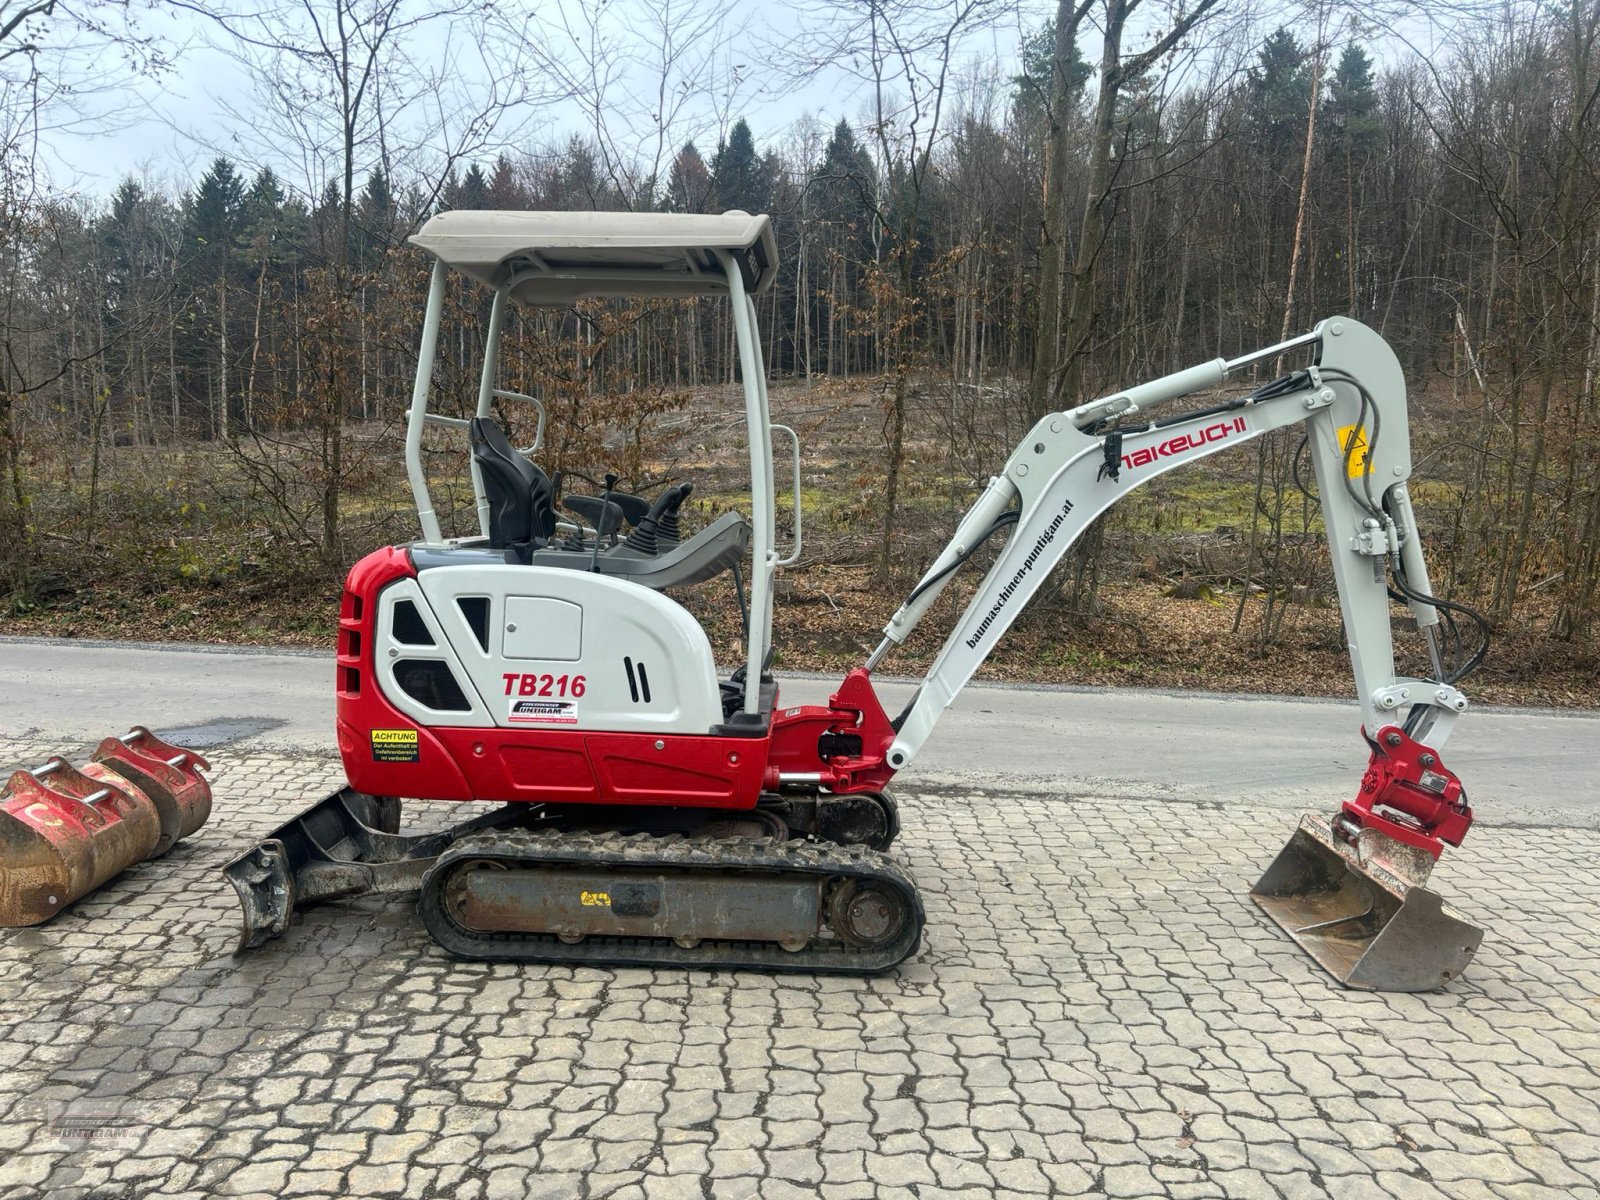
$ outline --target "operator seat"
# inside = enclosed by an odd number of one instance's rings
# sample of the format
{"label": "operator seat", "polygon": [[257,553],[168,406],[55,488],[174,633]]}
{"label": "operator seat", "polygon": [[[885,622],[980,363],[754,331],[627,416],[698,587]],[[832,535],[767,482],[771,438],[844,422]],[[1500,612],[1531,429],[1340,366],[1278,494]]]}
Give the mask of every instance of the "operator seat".
{"label": "operator seat", "polygon": [[552,483],[546,474],[512,446],[499,422],[490,417],[473,417],[468,424],[472,456],[479,466],[489,507],[489,547],[514,550],[526,563],[533,549],[546,543],[554,534],[557,520]]}

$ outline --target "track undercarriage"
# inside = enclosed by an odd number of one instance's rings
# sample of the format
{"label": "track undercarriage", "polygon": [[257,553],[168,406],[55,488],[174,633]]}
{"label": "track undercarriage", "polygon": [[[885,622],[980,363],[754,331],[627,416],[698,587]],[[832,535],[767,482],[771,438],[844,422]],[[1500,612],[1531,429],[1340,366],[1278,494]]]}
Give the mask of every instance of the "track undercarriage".
{"label": "track undercarriage", "polygon": [[603,809],[510,803],[441,833],[398,834],[398,801],[343,788],[226,866],[245,912],[239,950],[250,949],[285,931],[299,909],[317,901],[420,890],[419,911],[426,929],[447,951],[464,959],[618,966],[666,966],[863,974],[885,971],[916,952],[924,914],[912,879],[883,852],[899,831],[893,798],[885,792],[854,796],[767,794],[754,810],[729,812],[642,807]]}

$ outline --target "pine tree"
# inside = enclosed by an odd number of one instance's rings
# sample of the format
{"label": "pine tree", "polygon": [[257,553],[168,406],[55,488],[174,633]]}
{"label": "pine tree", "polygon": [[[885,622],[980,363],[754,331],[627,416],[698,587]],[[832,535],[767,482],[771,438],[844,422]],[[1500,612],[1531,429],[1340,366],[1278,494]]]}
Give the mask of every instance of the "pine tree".
{"label": "pine tree", "polygon": [[118,297],[127,293],[136,285],[139,268],[137,259],[139,211],[147,198],[139,182],[130,177],[121,182],[112,197],[110,211],[104,224],[103,240],[107,251],[105,263],[108,274],[108,292],[113,318],[116,314]]}
{"label": "pine tree", "polygon": [[1347,146],[1357,161],[1364,162],[1375,152],[1381,133],[1378,98],[1370,59],[1362,47],[1352,44],[1345,48],[1328,82],[1327,96],[1323,108],[1327,123],[1329,154],[1342,160]]}
{"label": "pine tree", "polygon": [[311,221],[323,262],[328,263],[340,261],[339,241],[343,204],[343,199],[338,182],[330,179],[311,212]]}
{"label": "pine tree", "polygon": [[577,210],[593,210],[601,208],[606,190],[601,180],[597,156],[593,147],[575,134],[569,140],[564,158],[559,187],[559,207]]}
{"label": "pine tree", "polygon": [[692,141],[686,143],[673,161],[670,169],[665,200],[667,212],[702,213],[710,210],[715,193],[715,186],[710,171]]}
{"label": "pine tree", "polygon": [[227,251],[238,232],[244,201],[244,188],[242,179],[229,158],[218,156],[201,180],[191,200],[186,232],[191,253],[200,250],[212,255],[220,255]]}
{"label": "pine tree", "polygon": [[[138,372],[139,348],[135,341],[138,323],[147,316],[146,303],[150,289],[157,283],[161,256],[153,241],[149,211],[157,203],[135,179],[127,178],[114,191],[108,213],[99,226],[104,287],[103,324],[106,353],[106,375],[118,393],[117,400],[127,402],[129,393],[139,388]],[[129,420],[137,429],[138,415],[135,405],[129,404]]]}
{"label": "pine tree", "polygon": [[837,124],[813,177],[813,184],[818,194],[820,211],[825,219],[844,223],[864,236],[876,185],[876,171],[869,154],[856,138],[849,122],[842,120]]}
{"label": "pine tree", "polygon": [[872,261],[873,199],[878,188],[874,164],[847,121],[839,121],[811,178],[818,219],[823,228],[824,272],[819,278],[815,304],[815,327],[824,332],[824,369],[831,375],[848,373],[850,366],[850,309],[864,265]]}
{"label": "pine tree", "polygon": [[372,270],[394,243],[396,231],[396,213],[388,175],[380,166],[370,172],[365,186],[356,204],[353,216],[355,261],[359,269]]}
{"label": "pine tree", "polygon": [[1249,70],[1246,85],[1250,103],[1248,116],[1254,147],[1274,166],[1289,164],[1301,148],[1310,93],[1310,74],[1305,53],[1288,28],[1280,28],[1267,38],[1258,53],[1256,65]]}
{"label": "pine tree", "polygon": [[[1024,37],[1020,49],[1020,72],[1012,78],[1013,88],[1012,101],[1019,121],[1025,128],[1041,130],[1048,113],[1051,96],[1056,19],[1053,13],[1038,30]],[[1092,72],[1074,38],[1068,82],[1069,94],[1075,104],[1080,98]]]}
{"label": "pine tree", "polygon": [[370,172],[358,204],[363,213],[385,220],[393,216],[393,198],[387,173],[380,166]]}
{"label": "pine tree", "polygon": [[752,213],[765,212],[769,206],[773,180],[769,162],[758,155],[750,128],[743,118],[734,124],[727,140],[720,145],[712,161],[711,168],[718,204],[723,210],[738,209]]}
{"label": "pine tree", "polygon": [[511,160],[502,153],[497,158],[486,190],[485,207],[502,210],[515,210],[528,208],[528,196],[517,178]]}
{"label": "pine tree", "polygon": [[1353,313],[1361,307],[1358,284],[1361,235],[1361,211],[1364,206],[1363,181],[1368,175],[1382,135],[1378,96],[1374,85],[1371,60],[1360,46],[1352,44],[1345,48],[1328,84],[1328,94],[1323,106],[1328,134],[1323,150],[1328,176],[1341,181],[1342,215],[1338,255],[1348,307]]}
{"label": "pine tree", "polygon": [[488,197],[489,189],[488,182],[481,168],[475,163],[470,166],[461,183],[458,203],[456,207],[469,210],[488,208]]}
{"label": "pine tree", "polygon": [[229,437],[233,382],[230,376],[229,293],[236,244],[241,235],[244,206],[244,183],[231,161],[219,155],[202,178],[188,207],[185,242],[195,276],[208,282],[207,292],[215,307],[203,315],[206,342],[215,349],[211,379],[211,434],[218,439]]}

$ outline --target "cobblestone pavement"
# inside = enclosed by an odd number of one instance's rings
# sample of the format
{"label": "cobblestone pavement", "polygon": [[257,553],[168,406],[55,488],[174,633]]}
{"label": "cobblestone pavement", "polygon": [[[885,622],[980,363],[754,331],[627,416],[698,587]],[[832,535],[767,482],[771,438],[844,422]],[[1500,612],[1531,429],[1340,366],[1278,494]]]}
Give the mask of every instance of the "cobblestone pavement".
{"label": "cobblestone pavement", "polygon": [[[268,949],[234,960],[235,900],[215,868],[340,780],[336,762],[235,753],[217,755],[215,821],[165,859],[137,866],[42,929],[0,931],[0,1197],[255,1196],[870,1198],[965,1196],[1375,1197],[1598,1197],[1600,1176],[1600,936],[1596,925],[1598,832],[1480,826],[1435,876],[1440,890],[1491,933],[1465,977],[1439,996],[1383,996],[1340,991],[1244,898],[1248,885],[1291,830],[1279,814],[1228,834],[1229,811],[1192,805],[911,787],[901,793],[905,832],[898,848],[927,894],[928,936],[918,959],[877,980],[460,964],[431,945],[404,900],[321,907]],[[0,739],[0,761],[32,761],[51,748]]]}

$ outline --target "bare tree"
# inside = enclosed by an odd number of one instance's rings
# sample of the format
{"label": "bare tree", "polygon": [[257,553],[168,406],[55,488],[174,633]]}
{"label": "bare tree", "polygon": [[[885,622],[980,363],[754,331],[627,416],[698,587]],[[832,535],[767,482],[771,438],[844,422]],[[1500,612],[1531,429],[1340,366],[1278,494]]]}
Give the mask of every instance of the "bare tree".
{"label": "bare tree", "polygon": [[37,309],[30,305],[25,277],[30,239],[47,180],[42,140],[63,130],[104,131],[115,127],[115,103],[134,79],[160,74],[168,64],[163,46],[142,32],[126,6],[92,0],[0,0],[0,568],[13,588],[26,588],[32,535],[30,486],[26,481],[22,408],[29,398],[105,352],[104,337],[91,338],[51,363],[38,361],[30,347],[45,328]]}
{"label": "bare tree", "polygon": [[[516,41],[484,19],[485,10],[471,0],[442,5],[400,0],[311,0],[237,11],[176,2],[211,19],[220,35],[215,44],[244,69],[255,86],[255,104],[232,107],[235,134],[252,147],[259,163],[273,164],[292,154],[309,199],[335,198],[337,219],[322,271],[307,275],[307,298],[327,336],[310,347],[320,352],[307,365],[316,431],[321,557],[329,572],[339,574],[344,562],[339,520],[340,496],[347,468],[344,433],[350,387],[359,374],[351,335],[364,282],[352,278],[353,219],[358,171],[376,165],[391,172],[401,165],[422,179],[431,202],[459,162],[504,135],[507,114],[524,122],[549,93],[533,89]],[[279,454],[287,447],[253,431],[245,454]]]}
{"label": "bare tree", "polygon": [[612,191],[632,209],[649,209],[657,203],[672,157],[685,142],[724,131],[730,112],[750,87],[748,68],[734,61],[734,48],[748,27],[735,0],[641,0],[627,7],[558,0],[529,7],[526,18],[528,51],[540,71],[583,107],[586,128]]}
{"label": "bare tree", "polygon": [[867,88],[872,115],[870,132],[879,155],[879,192],[873,203],[878,227],[887,234],[885,251],[872,274],[873,306],[888,377],[885,393],[883,500],[875,572],[880,580],[891,573],[905,451],[907,404],[913,360],[914,332],[921,316],[922,300],[918,267],[926,200],[935,153],[946,136],[947,100],[956,57],[968,36],[999,18],[1003,7],[994,0],[869,0],[863,5],[844,0],[825,0],[809,11],[804,41],[814,48],[789,68],[803,74],[825,66],[855,74]]}
{"label": "bare tree", "polygon": [[[1118,176],[1122,162],[1113,157],[1119,101],[1126,86],[1156,65],[1217,9],[1221,0],[1199,0],[1191,9],[1180,8],[1152,44],[1136,54],[1124,55],[1123,44],[1129,22],[1144,0],[1102,0],[1098,11],[1102,40],[1097,96],[1091,120],[1085,201],[1075,242],[1075,252],[1059,337],[1045,337],[1035,351],[1046,358],[1048,366],[1035,368],[1034,379],[1048,380],[1048,398],[1039,412],[1075,404],[1082,389],[1083,371],[1096,334],[1101,301],[1095,278],[1112,219],[1122,198]],[[1062,230],[1056,230],[1051,244],[1064,254],[1067,241]],[[1068,15],[1070,24],[1080,20],[1074,8]]]}

